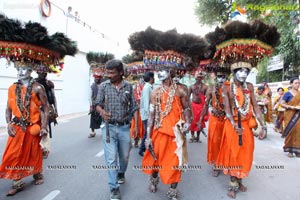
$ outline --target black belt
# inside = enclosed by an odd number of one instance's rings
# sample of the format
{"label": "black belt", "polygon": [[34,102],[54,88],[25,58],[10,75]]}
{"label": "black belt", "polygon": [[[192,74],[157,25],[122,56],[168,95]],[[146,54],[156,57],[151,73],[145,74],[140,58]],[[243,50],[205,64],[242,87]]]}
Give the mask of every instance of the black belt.
{"label": "black belt", "polygon": [[129,123],[129,121],[120,122],[114,121],[109,121],[109,125],[110,124],[117,126],[122,126],[130,124]]}

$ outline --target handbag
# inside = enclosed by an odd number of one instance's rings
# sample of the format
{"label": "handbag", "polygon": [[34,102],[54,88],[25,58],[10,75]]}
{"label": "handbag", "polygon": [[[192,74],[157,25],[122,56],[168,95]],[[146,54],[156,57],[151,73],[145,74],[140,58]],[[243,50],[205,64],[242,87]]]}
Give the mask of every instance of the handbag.
{"label": "handbag", "polygon": [[257,129],[258,125],[258,124],[255,117],[253,115],[249,120],[249,126],[252,130],[252,128]]}

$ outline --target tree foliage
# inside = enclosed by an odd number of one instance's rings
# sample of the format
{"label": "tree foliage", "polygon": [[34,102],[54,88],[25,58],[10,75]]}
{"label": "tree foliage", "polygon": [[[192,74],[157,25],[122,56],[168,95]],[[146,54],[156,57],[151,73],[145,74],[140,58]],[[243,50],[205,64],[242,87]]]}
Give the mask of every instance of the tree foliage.
{"label": "tree foliage", "polygon": [[232,6],[232,0],[198,0],[198,4],[197,4],[195,9],[195,13],[201,25],[213,25],[224,24],[228,21]]}
{"label": "tree foliage", "polygon": [[86,56],[86,58],[90,66],[93,66],[104,65],[107,61],[115,58],[113,54],[109,53],[97,52],[88,52]]}
{"label": "tree foliage", "polygon": [[[213,25],[220,24],[222,25],[231,19],[230,17],[236,7],[240,5],[241,7],[246,9],[247,19],[250,21],[255,19],[259,19],[269,24],[275,25],[278,29],[278,31],[281,35],[281,44],[276,49],[274,54],[281,54],[284,58],[284,62],[285,80],[293,76],[299,75],[300,69],[300,56],[299,52],[300,48],[300,38],[295,36],[295,29],[299,24],[299,10],[292,9],[290,10],[277,10],[274,6],[283,5],[287,6],[297,5],[297,1],[293,0],[266,0],[262,1],[242,0],[237,0],[233,2],[230,0],[198,0],[198,4],[195,8],[195,13],[199,20],[200,24]],[[282,70],[273,71],[268,73],[266,69],[267,65],[267,61],[260,64],[258,68],[259,73],[258,76],[258,80],[263,79],[269,79],[269,81],[280,81],[282,77]],[[254,8],[250,9],[249,5],[255,6]],[[272,6],[274,7],[266,7],[268,6]]]}

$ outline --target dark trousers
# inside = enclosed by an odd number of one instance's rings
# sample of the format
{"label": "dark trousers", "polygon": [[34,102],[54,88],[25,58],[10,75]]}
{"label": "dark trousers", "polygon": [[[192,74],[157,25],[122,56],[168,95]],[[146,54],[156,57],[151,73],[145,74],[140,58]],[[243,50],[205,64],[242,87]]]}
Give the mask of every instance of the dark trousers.
{"label": "dark trousers", "polygon": [[144,129],[144,133],[141,143],[139,151],[140,154],[144,153],[146,149],[145,145],[145,141],[147,136],[147,120],[143,120],[142,122],[143,122]]}

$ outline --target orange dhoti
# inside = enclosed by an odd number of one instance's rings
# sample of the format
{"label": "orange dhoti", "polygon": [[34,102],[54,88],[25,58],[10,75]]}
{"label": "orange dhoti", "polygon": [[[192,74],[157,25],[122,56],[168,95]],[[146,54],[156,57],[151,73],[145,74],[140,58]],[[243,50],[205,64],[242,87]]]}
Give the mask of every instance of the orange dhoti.
{"label": "orange dhoti", "polygon": [[42,163],[43,159],[42,154],[42,150],[39,143],[40,143],[41,137],[39,136],[34,136],[29,133],[29,129],[27,129],[26,133],[22,130],[20,126],[14,125],[17,133],[15,137],[9,137],[7,143],[3,156],[2,163],[0,167],[0,178],[10,179],[15,180],[23,178],[33,174],[42,173]]}
{"label": "orange dhoti", "polygon": [[210,164],[215,164],[216,161],[220,150],[220,146],[222,138],[223,131],[224,125],[225,120],[223,118],[221,119],[211,114],[209,119],[208,134],[208,138],[207,157],[207,162]]}
{"label": "orange dhoti", "polygon": [[136,124],[134,117],[132,118],[130,130],[130,134],[131,138],[135,139],[136,138],[138,138],[142,139],[145,131],[143,123],[141,119],[140,113],[138,110],[138,132],[139,132],[137,136],[137,137],[135,135],[134,126],[135,128],[135,122]]}
{"label": "orange dhoti", "polygon": [[[179,159],[175,152],[178,147],[175,141],[175,136],[173,128],[174,128],[175,124],[179,121],[182,110],[180,99],[178,96],[175,96],[172,105],[172,109],[168,115],[163,119],[161,127],[153,130],[151,137],[153,145],[154,153],[156,154],[157,160],[155,161],[150,152],[147,150],[144,155],[142,162],[143,172],[147,174],[151,174],[155,172],[159,172],[159,176],[164,184],[169,184],[176,183],[180,182],[181,178],[181,171],[178,166],[179,164]],[[162,103],[162,110],[164,109],[165,105]]]}
{"label": "orange dhoti", "polygon": [[[239,146],[238,141],[239,141],[239,137],[235,131],[234,128],[227,118],[224,125],[223,133],[220,150],[216,163],[216,167],[223,170],[224,174],[229,174],[238,178],[243,178],[247,177],[251,169],[252,164],[253,160],[254,144],[254,137],[252,131],[249,127],[249,120],[242,120],[241,124],[244,130],[243,131],[242,139],[243,143],[242,146]],[[237,124],[237,121],[234,122]]]}
{"label": "orange dhoti", "polygon": [[174,153],[177,147],[177,146],[174,140],[174,137],[171,137],[158,131],[154,131],[153,134],[152,140],[155,141],[154,150],[156,156],[157,156],[158,160],[155,161],[150,152],[148,151],[145,152],[144,157],[142,163],[144,173],[148,174],[150,175],[156,171],[158,171],[161,179],[164,184],[170,184],[178,182],[180,182],[181,178],[181,172],[180,170],[176,170],[179,163],[178,157],[177,157],[175,153]]}
{"label": "orange dhoti", "polygon": [[[43,159],[42,154],[42,149],[39,143],[40,143],[41,137],[38,135],[34,135],[36,136],[30,134],[30,126],[27,126],[26,133],[19,125],[13,125],[16,131],[15,137],[8,137],[7,144],[3,155],[2,162],[0,168],[0,178],[11,179],[15,180],[20,179],[24,177],[42,172],[42,163]],[[29,110],[30,114],[30,123],[34,124],[41,125],[40,110],[41,103],[38,98],[34,92],[32,92],[31,97]],[[16,83],[8,89],[8,105],[12,112],[15,117],[20,119],[21,114],[19,109],[16,103]],[[23,98],[27,87],[23,86],[21,92]]]}

